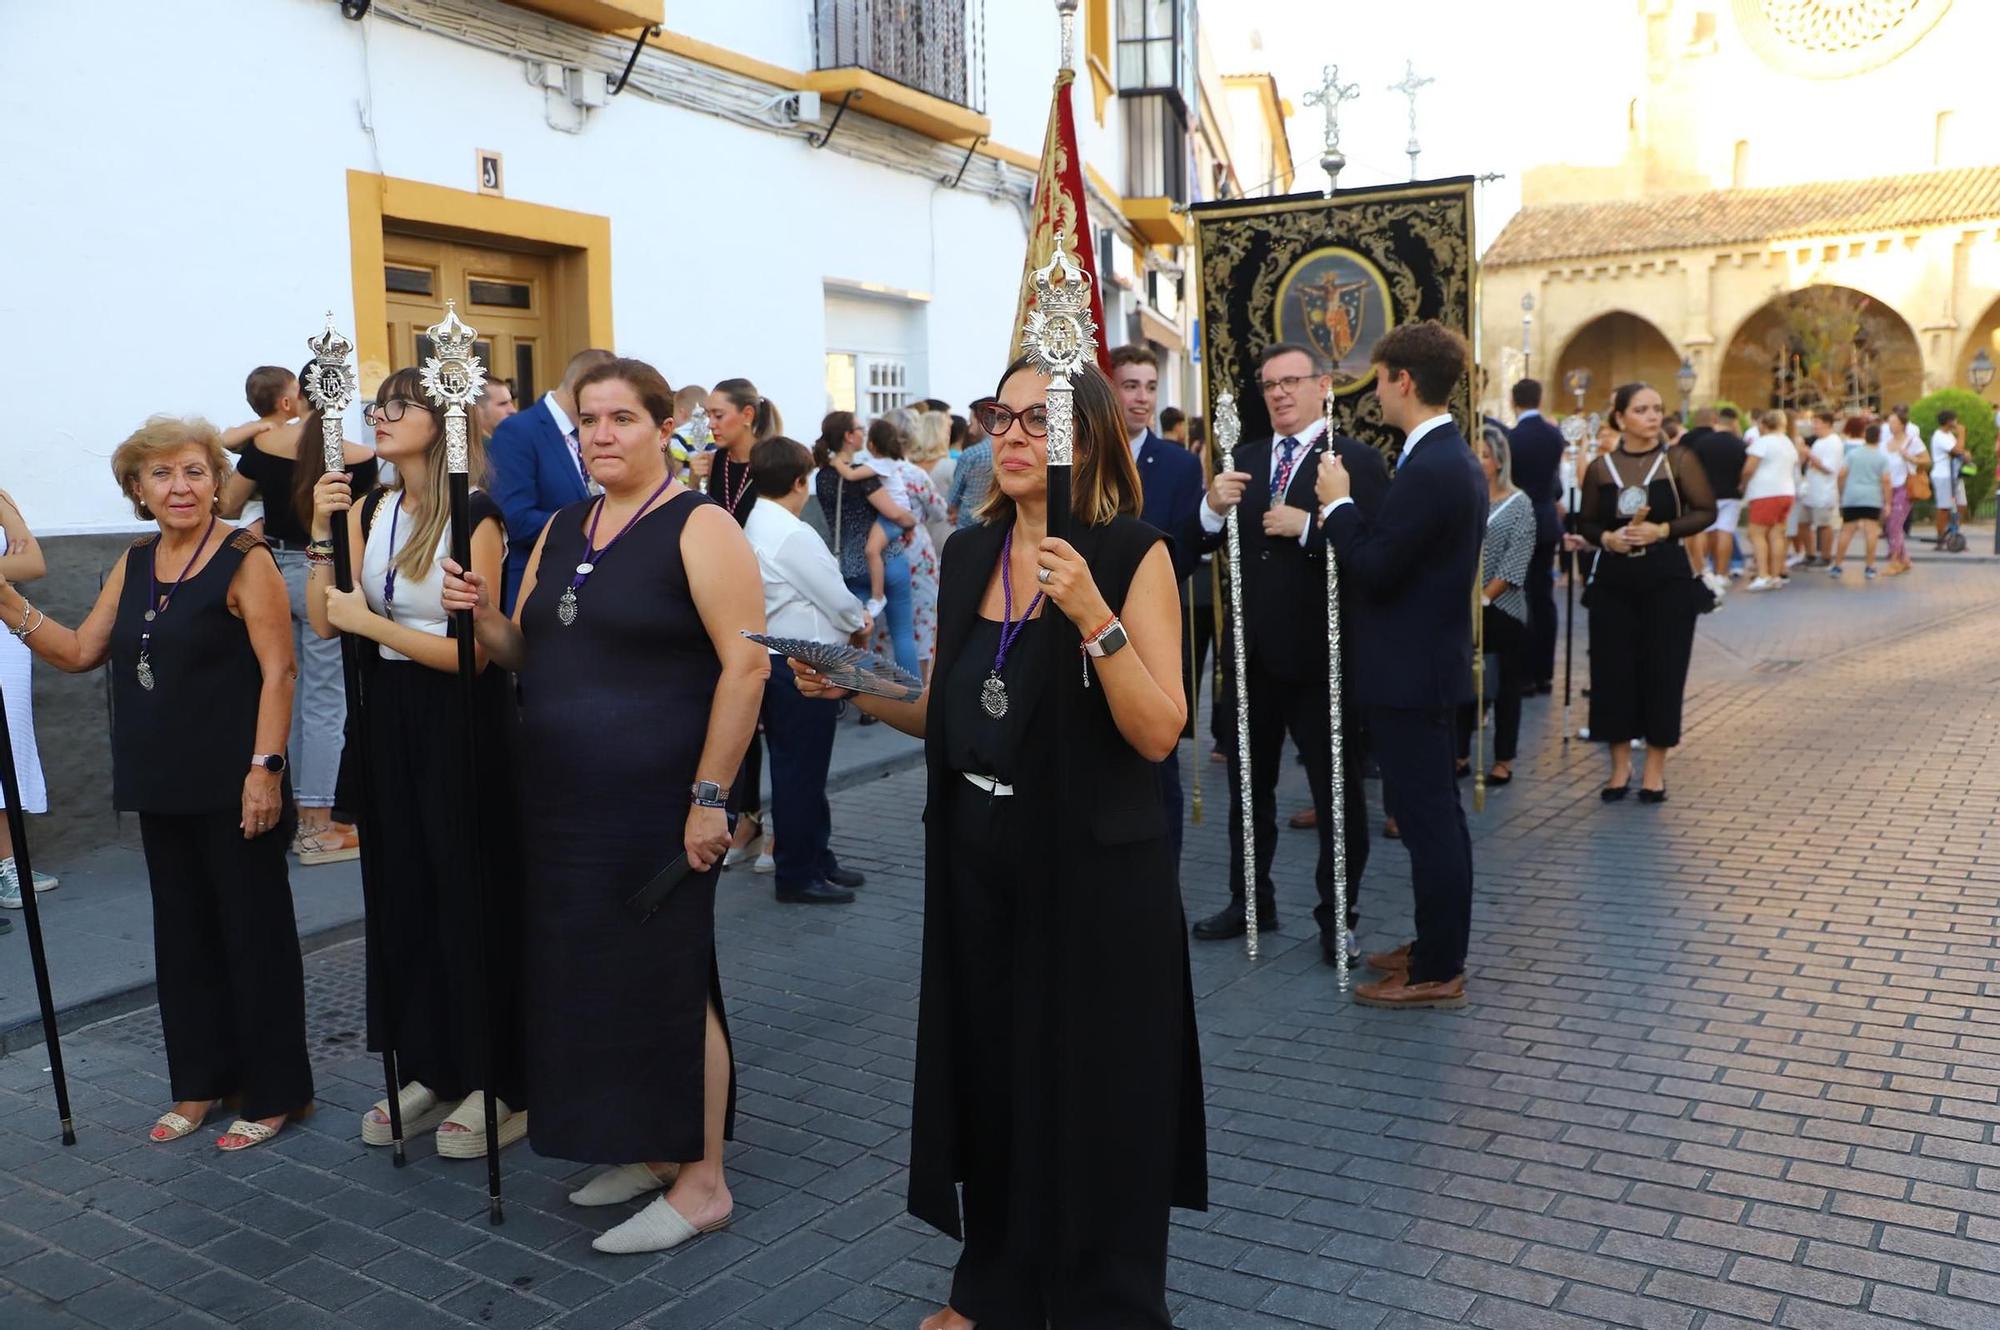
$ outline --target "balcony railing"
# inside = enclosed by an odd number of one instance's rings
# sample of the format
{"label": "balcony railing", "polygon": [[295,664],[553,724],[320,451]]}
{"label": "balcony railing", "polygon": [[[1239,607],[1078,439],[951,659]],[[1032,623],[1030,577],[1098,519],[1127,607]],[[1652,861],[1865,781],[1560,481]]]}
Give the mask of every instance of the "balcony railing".
{"label": "balcony railing", "polygon": [[984,0],[815,0],[816,69],[861,68],[913,89],[983,114],[986,100],[984,56]]}

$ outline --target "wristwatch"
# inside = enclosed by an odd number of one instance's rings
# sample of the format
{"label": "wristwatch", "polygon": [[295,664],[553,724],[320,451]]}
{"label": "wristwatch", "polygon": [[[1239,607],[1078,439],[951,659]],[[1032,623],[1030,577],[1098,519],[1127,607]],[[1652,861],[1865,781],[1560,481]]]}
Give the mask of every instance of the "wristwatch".
{"label": "wristwatch", "polygon": [[287,762],[285,756],[279,752],[269,754],[253,754],[251,758],[251,765],[262,769],[273,774],[281,774],[287,770]]}
{"label": "wristwatch", "polygon": [[1121,622],[1114,618],[1110,624],[1093,637],[1083,643],[1083,648],[1088,655],[1100,658],[1112,655],[1128,646],[1128,638]]}
{"label": "wristwatch", "polygon": [[711,808],[726,808],[730,789],[708,780],[697,780],[691,787],[692,802],[699,806]]}

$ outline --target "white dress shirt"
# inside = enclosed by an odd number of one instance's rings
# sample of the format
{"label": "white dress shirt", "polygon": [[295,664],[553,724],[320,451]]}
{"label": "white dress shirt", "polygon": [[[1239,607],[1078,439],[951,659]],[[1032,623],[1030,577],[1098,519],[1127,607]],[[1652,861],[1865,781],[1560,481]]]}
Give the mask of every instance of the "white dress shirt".
{"label": "white dress shirt", "polygon": [[558,430],[562,434],[580,478],[592,493],[598,492],[592,483],[581,452],[576,426],[567,416],[551,394],[545,394],[542,401]]}
{"label": "white dress shirt", "polygon": [[1139,462],[1141,453],[1145,442],[1150,432],[1150,427],[1146,427],[1132,434],[1129,439],[1129,445],[1135,464]]}
{"label": "white dress shirt", "polygon": [[838,563],[821,538],[778,502],[759,496],[746,521],[744,531],[755,552],[763,582],[767,632],[772,635],[839,645],[864,624],[864,607],[843,582]]}
{"label": "white dress shirt", "polygon": [[[1282,449],[1282,441],[1287,438],[1294,440],[1293,473],[1287,480],[1287,493],[1301,473],[1305,459],[1326,427],[1325,417],[1321,416],[1313,419],[1306,428],[1294,435],[1277,435],[1270,441],[1271,458],[1267,473],[1267,480],[1276,476]],[[1226,517],[1217,514],[1205,501],[1197,507],[1199,519],[1204,531],[1214,534],[1224,530]],[[1308,545],[1313,525],[1309,520],[1298,539],[1301,546]],[[1273,505],[1283,499],[1280,495]]]}
{"label": "white dress shirt", "polygon": [[[1398,469],[1403,465],[1418,442],[1435,429],[1451,421],[1450,412],[1442,412],[1419,423],[1409,431],[1398,457]],[[1324,506],[1320,511],[1320,518],[1323,523],[1335,508],[1353,502],[1351,495],[1339,498]]]}

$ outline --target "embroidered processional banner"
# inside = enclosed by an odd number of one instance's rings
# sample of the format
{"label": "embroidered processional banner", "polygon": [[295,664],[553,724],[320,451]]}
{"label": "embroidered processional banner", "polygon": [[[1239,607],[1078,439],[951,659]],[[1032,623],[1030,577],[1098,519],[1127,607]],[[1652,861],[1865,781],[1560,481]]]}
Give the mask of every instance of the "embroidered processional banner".
{"label": "embroidered processional banner", "polygon": [[[1393,461],[1402,436],[1382,422],[1369,355],[1382,334],[1400,323],[1434,318],[1473,340],[1477,293],[1473,179],[1466,177],[1268,200],[1229,200],[1193,206],[1204,356],[1204,403],[1211,416],[1217,394],[1230,391],[1238,398],[1245,441],[1270,436],[1269,417],[1256,382],[1256,356],[1276,341],[1312,345],[1333,365],[1334,429],[1383,450]],[[1452,405],[1466,438],[1475,437],[1474,385],[1469,374]]]}

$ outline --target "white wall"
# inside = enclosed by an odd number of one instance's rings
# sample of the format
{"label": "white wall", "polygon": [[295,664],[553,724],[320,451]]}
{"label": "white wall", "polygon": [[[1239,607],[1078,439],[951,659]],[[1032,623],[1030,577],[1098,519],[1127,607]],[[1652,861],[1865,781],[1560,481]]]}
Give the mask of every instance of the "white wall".
{"label": "white wall", "polygon": [[[48,53],[73,50],[80,28],[66,6],[0,3],[0,247],[10,269],[0,285],[0,392],[12,405],[0,476],[38,529],[111,529],[131,524],[105,465],[112,448],[150,412],[200,413],[227,424],[247,418],[241,379],[257,363],[300,364],[327,308],[352,335],[354,312],[344,176],[350,168],[470,190],[475,147],[504,153],[508,197],[611,217],[616,349],[654,360],[674,383],[747,375],[785,411],[794,434],[816,423],[824,400],[824,281],[830,277],[928,293],[929,380],[916,389],[961,404],[988,391],[1005,357],[1026,233],[1012,206],[628,94],[595,113],[580,136],[553,132],[520,64],[377,18],[350,24],[329,0],[191,0],[171,6],[127,0],[94,10],[88,71]],[[718,41],[757,19],[778,25],[797,0],[684,0],[672,16],[683,29]],[[987,14],[997,68],[1054,69],[1054,22],[1001,20],[1010,0],[996,0]],[[1003,90],[989,81],[992,102],[1032,121],[1025,146],[1038,149],[1049,84],[1039,76]],[[773,62],[810,63],[767,44]],[[1013,52],[1045,44],[1041,59]]]}

